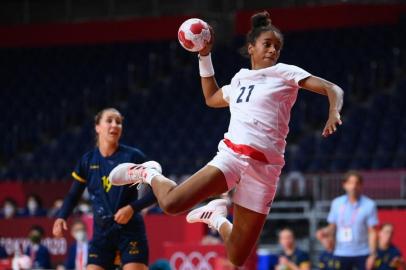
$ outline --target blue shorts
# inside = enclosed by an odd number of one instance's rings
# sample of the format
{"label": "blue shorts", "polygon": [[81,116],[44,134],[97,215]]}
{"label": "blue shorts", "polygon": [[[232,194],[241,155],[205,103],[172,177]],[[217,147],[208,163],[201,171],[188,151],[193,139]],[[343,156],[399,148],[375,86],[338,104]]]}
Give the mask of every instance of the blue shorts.
{"label": "blue shorts", "polygon": [[340,267],[339,269],[342,270],[355,270],[353,269],[360,270],[365,270],[366,268],[366,261],[368,257],[368,255],[364,256],[355,256],[349,257],[335,256],[336,260],[339,261]]}
{"label": "blue shorts", "polygon": [[135,233],[122,230],[119,230],[108,235],[101,235],[95,234],[89,244],[88,260],[88,264],[94,264],[102,267],[105,269],[114,269],[116,265],[124,265],[130,263],[139,263],[148,265],[149,253],[147,239],[145,233]]}

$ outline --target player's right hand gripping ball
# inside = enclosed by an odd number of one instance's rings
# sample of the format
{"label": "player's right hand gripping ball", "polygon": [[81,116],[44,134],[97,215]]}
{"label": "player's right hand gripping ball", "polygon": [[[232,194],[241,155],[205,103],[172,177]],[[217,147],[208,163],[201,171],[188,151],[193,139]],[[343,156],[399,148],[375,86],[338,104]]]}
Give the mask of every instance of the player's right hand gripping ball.
{"label": "player's right hand gripping ball", "polygon": [[183,22],[178,31],[178,39],[183,48],[189,51],[193,52],[197,52],[203,49],[207,43],[209,43],[211,39],[210,27],[205,21],[196,18],[192,18],[187,20]]}

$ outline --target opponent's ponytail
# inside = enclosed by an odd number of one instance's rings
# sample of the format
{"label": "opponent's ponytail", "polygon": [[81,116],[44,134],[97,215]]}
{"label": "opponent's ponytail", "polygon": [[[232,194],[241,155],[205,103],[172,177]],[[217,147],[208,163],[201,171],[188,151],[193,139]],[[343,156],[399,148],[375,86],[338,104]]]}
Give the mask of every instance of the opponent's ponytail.
{"label": "opponent's ponytail", "polygon": [[272,19],[271,21],[270,15],[267,11],[263,11],[255,14],[251,17],[251,28],[249,32],[247,33],[246,38],[246,42],[245,46],[241,49],[241,52],[244,56],[248,56],[247,49],[248,45],[250,44],[254,45],[256,41],[259,36],[264,32],[271,31],[273,32],[280,37],[281,42],[283,47],[283,36],[280,30],[272,24]]}

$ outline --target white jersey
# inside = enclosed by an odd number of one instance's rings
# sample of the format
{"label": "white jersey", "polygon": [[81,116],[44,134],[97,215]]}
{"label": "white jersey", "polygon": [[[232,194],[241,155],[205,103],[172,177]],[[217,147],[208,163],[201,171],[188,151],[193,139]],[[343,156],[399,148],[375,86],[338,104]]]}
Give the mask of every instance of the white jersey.
{"label": "white jersey", "polygon": [[222,87],[223,97],[229,104],[231,115],[229,127],[225,137],[235,144],[247,145],[260,151],[264,154],[268,161],[274,164],[284,164],[284,155],[286,143],[286,139],[289,129],[290,111],[296,100],[299,87],[298,82],[312,75],[308,72],[296,66],[280,63],[270,67],[258,70],[241,69],[233,78],[230,84]]}

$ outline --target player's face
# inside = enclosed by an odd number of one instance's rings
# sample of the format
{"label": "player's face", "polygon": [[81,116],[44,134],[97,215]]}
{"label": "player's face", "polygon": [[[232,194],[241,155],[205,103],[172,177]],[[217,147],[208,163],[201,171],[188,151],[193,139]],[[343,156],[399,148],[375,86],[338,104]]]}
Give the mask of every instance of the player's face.
{"label": "player's face", "polygon": [[279,242],[282,248],[285,249],[289,249],[293,248],[295,242],[293,234],[288,230],[284,230],[280,232],[279,237]]}
{"label": "player's face", "polygon": [[111,143],[117,143],[119,140],[121,136],[122,132],[122,117],[118,112],[114,111],[105,111],[102,116],[100,120],[99,124],[96,125],[96,131],[98,135],[99,141],[105,141]]}
{"label": "player's face", "polygon": [[379,232],[379,242],[384,245],[386,245],[390,244],[392,238],[393,232],[393,227],[391,226],[384,226]]}
{"label": "player's face", "polygon": [[256,39],[255,44],[249,44],[248,48],[248,52],[251,59],[252,69],[260,69],[269,67],[275,65],[279,57],[282,46],[281,38],[277,32],[271,31],[262,32],[258,38]]}
{"label": "player's face", "polygon": [[357,176],[352,175],[344,182],[343,186],[345,191],[346,191],[347,195],[357,197],[361,194],[362,186],[361,182],[358,178]]}

